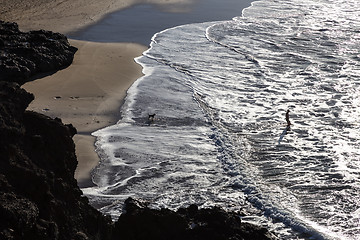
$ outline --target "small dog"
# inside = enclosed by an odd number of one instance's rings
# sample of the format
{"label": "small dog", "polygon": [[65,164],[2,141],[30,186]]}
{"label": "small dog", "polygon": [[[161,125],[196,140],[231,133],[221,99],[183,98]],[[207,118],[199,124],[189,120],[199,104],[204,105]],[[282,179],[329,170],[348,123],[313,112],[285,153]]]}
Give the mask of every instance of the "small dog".
{"label": "small dog", "polygon": [[148,120],[152,122],[153,122],[156,114],[155,113],[153,114],[149,114]]}

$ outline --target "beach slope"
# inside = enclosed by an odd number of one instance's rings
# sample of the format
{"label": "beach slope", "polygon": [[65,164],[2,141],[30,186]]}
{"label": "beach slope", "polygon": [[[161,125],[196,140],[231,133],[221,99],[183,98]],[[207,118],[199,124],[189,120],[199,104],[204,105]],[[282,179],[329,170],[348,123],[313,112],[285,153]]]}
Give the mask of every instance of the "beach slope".
{"label": "beach slope", "polygon": [[97,43],[82,41],[70,40],[70,44],[78,48],[72,65],[51,75],[26,83],[23,87],[36,96],[34,101],[30,104],[28,109],[43,113],[53,118],[57,117],[61,118],[64,123],[70,123],[74,125],[78,132],[74,139],[76,146],[76,152],[79,163],[75,174],[80,186],[90,185],[89,178],[90,171],[97,165],[99,159],[94,149],[94,144],[95,138],[91,136],[91,133],[99,129],[115,123],[120,117],[120,107],[128,89],[134,81],[141,76],[141,66],[135,63],[134,58],[141,55],[146,49],[144,46],[136,44],[118,43]]}

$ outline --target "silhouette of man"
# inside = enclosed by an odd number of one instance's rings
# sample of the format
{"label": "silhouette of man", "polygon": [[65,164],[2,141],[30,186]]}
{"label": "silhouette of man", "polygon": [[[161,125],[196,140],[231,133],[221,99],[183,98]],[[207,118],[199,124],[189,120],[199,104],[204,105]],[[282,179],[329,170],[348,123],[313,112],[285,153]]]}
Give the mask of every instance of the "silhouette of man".
{"label": "silhouette of man", "polygon": [[289,119],[289,114],[290,110],[287,110],[286,115],[287,128],[290,129],[290,128],[291,123]]}

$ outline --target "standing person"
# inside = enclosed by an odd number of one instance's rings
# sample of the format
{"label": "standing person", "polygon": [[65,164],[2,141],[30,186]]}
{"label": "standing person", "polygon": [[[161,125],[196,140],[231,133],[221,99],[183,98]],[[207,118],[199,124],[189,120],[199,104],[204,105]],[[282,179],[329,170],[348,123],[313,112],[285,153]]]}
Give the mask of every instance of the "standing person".
{"label": "standing person", "polygon": [[287,110],[286,115],[287,128],[290,129],[290,128],[291,123],[289,119],[289,114],[290,110]]}

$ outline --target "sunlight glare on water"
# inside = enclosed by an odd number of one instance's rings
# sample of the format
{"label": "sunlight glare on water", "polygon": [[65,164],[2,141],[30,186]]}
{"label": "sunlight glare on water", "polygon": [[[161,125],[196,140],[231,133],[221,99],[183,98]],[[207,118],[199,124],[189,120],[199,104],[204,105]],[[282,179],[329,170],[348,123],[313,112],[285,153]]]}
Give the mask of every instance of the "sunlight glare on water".
{"label": "sunlight glare on water", "polygon": [[[135,61],[143,66],[145,75],[130,90],[122,111],[123,117],[119,124],[96,132],[98,151],[103,160],[94,173],[94,180],[99,187],[84,190],[94,204],[102,207],[102,211],[117,217],[121,212],[121,201],[129,196],[140,197],[151,201],[151,206],[177,208],[194,202],[204,207],[217,205],[229,210],[245,209],[250,215],[244,219],[266,226],[277,232],[282,239],[359,239],[360,179],[360,17],[360,2],[336,0],[266,0],[255,2],[238,17],[228,21],[186,25],[166,30],[155,35],[150,49]],[[149,110],[156,113],[155,122],[148,122]],[[290,130],[285,119],[285,112],[290,109]]]}

